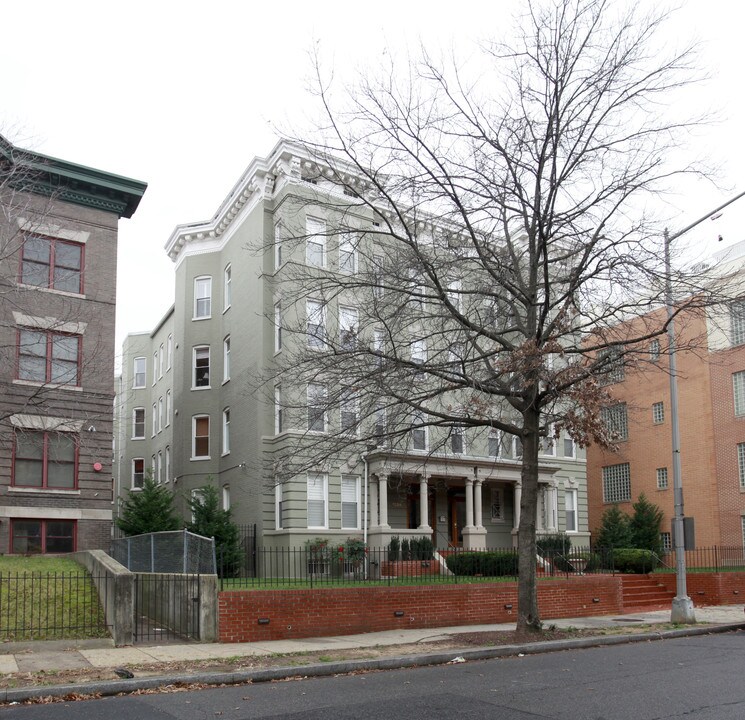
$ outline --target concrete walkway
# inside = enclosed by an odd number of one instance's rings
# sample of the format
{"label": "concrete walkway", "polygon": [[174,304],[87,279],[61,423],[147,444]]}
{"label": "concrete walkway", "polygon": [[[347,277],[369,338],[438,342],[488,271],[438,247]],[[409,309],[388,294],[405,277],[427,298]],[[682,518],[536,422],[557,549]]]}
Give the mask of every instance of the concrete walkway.
{"label": "concrete walkway", "polygon": [[[127,647],[113,648],[111,642],[103,640],[6,643],[2,647],[6,654],[0,654],[0,674],[34,673],[89,668],[119,668],[131,665],[145,666],[158,663],[209,660],[234,660],[244,657],[257,657],[281,654],[350,650],[392,645],[423,644],[422,653],[427,652],[426,643],[446,639],[450,635],[462,633],[507,630],[514,630],[514,623],[504,624],[457,626],[441,628],[394,630],[356,635],[234,644],[193,644]],[[670,620],[670,609],[630,614],[562,619],[545,622],[560,628],[620,628],[625,626],[666,623]],[[730,606],[696,607],[695,612],[698,626],[681,627],[670,635],[698,634],[702,632],[701,624],[710,624],[729,629],[745,628],[745,613],[742,604]],[[543,651],[590,645],[583,639],[536,643],[535,651]],[[123,691],[135,689],[136,679],[109,683]],[[0,702],[23,696],[22,690],[0,691]],[[294,666],[293,674],[324,674],[320,672],[305,672],[311,668]],[[47,694],[61,694],[65,687],[53,688],[47,686],[43,692]],[[28,698],[41,694],[39,689],[29,688]],[[387,657],[384,667],[396,667],[395,662]],[[82,684],[75,686],[76,692],[86,692],[86,686]],[[139,686],[153,687],[158,685],[148,682]],[[325,666],[330,671],[339,672],[337,667]],[[499,654],[495,647],[488,650],[493,655]],[[167,678],[159,677],[160,684],[166,684]],[[95,683],[97,692],[101,692],[100,683]],[[485,656],[483,651],[472,651],[480,656]],[[613,636],[613,642],[619,642],[618,636]],[[183,679],[183,674],[173,680]]]}

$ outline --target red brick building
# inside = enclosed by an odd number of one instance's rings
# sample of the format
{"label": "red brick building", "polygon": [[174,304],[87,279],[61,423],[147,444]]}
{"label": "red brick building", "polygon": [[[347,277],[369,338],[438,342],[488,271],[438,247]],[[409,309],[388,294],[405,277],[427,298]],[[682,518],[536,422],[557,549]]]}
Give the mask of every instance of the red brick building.
{"label": "red brick building", "polygon": [[[695,540],[698,547],[718,545],[743,547],[745,537],[745,303],[737,301],[715,319],[702,311],[688,313],[677,321],[679,392],[682,479],[686,517],[695,518]],[[604,511],[615,501],[624,512],[632,513],[632,504],[642,492],[663,510],[663,544],[670,545],[670,522],[674,514],[668,358],[664,351],[668,340],[664,336],[650,344],[648,361],[638,370],[625,370],[625,376],[609,388],[618,404],[606,409],[607,420],[618,429],[622,438],[615,453],[594,446],[587,449],[587,462],[589,526],[597,532]]]}

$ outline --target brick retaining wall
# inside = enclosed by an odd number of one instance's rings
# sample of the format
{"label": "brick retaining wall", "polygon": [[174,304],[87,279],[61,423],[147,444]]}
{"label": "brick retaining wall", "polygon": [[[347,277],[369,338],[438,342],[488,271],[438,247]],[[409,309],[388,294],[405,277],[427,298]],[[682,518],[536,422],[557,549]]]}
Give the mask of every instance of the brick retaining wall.
{"label": "brick retaining wall", "polygon": [[[695,605],[716,605],[735,604],[741,601],[745,602],[745,572],[725,572],[721,573],[688,573],[686,577],[687,592]],[[676,574],[655,574],[654,577],[670,591],[676,592]]]}
{"label": "brick retaining wall", "polygon": [[[517,608],[517,582],[413,586],[303,589],[299,590],[274,590],[223,591],[219,593],[219,638],[221,642],[244,642],[353,634],[403,628],[423,628],[516,621]],[[621,580],[618,576],[591,575],[540,581],[538,587],[538,601],[542,619],[610,614],[622,612]],[[259,619],[268,619],[270,624],[259,624]],[[403,611],[403,617],[394,616],[397,611]]]}

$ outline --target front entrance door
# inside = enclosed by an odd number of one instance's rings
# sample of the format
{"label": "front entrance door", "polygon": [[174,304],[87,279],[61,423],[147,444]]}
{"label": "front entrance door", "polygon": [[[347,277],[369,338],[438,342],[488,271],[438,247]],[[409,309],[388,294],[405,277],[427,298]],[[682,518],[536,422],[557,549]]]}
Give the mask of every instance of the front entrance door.
{"label": "front entrance door", "polygon": [[466,504],[464,491],[454,491],[449,496],[449,522],[450,534],[449,541],[451,546],[456,547],[462,547],[463,541],[462,531],[466,524]]}

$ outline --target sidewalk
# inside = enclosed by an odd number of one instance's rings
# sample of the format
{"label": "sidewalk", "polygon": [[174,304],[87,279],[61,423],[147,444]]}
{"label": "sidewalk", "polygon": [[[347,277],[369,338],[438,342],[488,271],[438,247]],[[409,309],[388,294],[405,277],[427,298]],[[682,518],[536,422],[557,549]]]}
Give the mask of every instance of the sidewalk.
{"label": "sidewalk", "polygon": [[[53,672],[86,668],[118,668],[172,662],[194,662],[208,660],[235,660],[298,653],[351,650],[397,645],[424,644],[413,663],[411,654],[400,658],[398,665],[388,656],[381,667],[392,667],[423,663],[422,655],[427,653],[426,643],[444,640],[454,634],[514,630],[514,623],[504,624],[456,626],[441,628],[395,630],[346,636],[233,644],[196,644],[125,647],[117,648],[111,646],[111,641],[70,641],[7,643],[0,648],[0,675]],[[59,695],[69,692],[110,694],[185,680],[183,672],[178,676],[143,677],[138,684],[137,679],[54,687],[48,686],[27,688],[26,696]],[[670,609],[620,615],[559,619],[545,622],[558,628],[586,628],[599,630],[670,622]],[[698,625],[677,629],[654,636],[678,636],[706,632],[705,624],[718,626],[718,630],[745,628],[743,604],[729,606],[696,607],[695,611]],[[639,639],[650,640],[648,635],[625,636],[616,634],[602,637],[541,642],[509,649],[530,652],[542,652],[573,647],[586,647],[599,644],[599,640],[616,643]],[[290,673],[284,668],[285,675],[316,675],[340,671],[337,663],[328,663],[318,667],[293,665]],[[25,691],[21,689],[0,691],[0,702],[23,699]],[[256,679],[247,676],[241,679],[237,674],[214,673],[215,682],[236,682]],[[492,647],[486,650],[471,650],[464,653],[475,658],[500,655],[500,648]],[[188,676],[192,682],[210,682],[209,673]],[[447,650],[447,657],[456,654],[451,650]]]}

